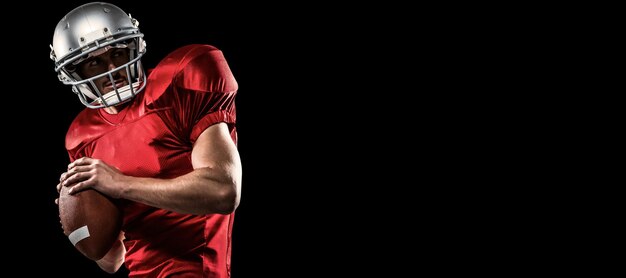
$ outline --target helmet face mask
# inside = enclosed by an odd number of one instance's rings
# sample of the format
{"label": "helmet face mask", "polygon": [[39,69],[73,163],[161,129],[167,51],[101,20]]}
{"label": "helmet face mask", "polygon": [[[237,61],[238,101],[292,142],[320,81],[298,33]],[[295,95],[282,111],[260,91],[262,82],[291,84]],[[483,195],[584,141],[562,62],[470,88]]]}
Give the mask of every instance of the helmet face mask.
{"label": "helmet face mask", "polygon": [[[53,40],[52,50],[50,54],[51,58],[55,63],[55,70],[58,74],[59,80],[64,84],[72,86],[72,91],[77,94],[81,103],[90,108],[99,108],[113,106],[127,101],[146,87],[146,76],[140,60],[146,50],[143,34],[139,30],[137,21],[117,7],[111,4],[99,2],[84,4],[71,11],[57,24]],[[105,72],[85,78],[78,74],[77,66],[91,58],[101,55],[114,48],[126,48],[129,52],[129,61]],[[100,91],[96,85],[96,81],[101,78],[108,78],[113,90],[107,93]],[[126,86],[118,87],[119,79],[114,78],[121,71],[126,73]]]}

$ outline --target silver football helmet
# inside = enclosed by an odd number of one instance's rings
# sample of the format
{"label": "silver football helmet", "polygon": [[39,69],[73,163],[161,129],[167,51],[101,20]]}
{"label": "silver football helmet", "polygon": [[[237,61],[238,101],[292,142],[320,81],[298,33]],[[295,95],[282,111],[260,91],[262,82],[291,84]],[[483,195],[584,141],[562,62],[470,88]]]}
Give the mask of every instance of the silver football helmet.
{"label": "silver football helmet", "polygon": [[[77,7],[60,20],[55,29],[50,56],[54,63],[59,80],[64,84],[72,86],[72,91],[77,94],[81,102],[89,108],[99,108],[112,106],[129,100],[146,87],[146,75],[140,60],[145,53],[146,47],[143,35],[138,28],[139,22],[116,6],[108,3],[98,2],[92,2]],[[112,48],[128,48],[130,58],[129,62],[110,70],[89,78],[83,78],[76,72],[76,68],[79,63],[89,58],[102,54]],[[105,94],[96,87],[94,80],[108,76],[114,90]],[[121,70],[126,71],[128,85],[119,88],[115,84],[113,74]]]}

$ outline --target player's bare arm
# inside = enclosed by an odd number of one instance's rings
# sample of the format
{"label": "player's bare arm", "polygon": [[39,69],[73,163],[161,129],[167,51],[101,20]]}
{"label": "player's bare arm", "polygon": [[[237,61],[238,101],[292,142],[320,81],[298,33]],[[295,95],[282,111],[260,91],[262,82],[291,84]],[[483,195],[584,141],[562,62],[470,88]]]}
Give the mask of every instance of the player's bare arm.
{"label": "player's bare arm", "polygon": [[194,170],[188,174],[172,179],[160,179],[133,177],[124,175],[118,170],[102,161],[86,157],[76,160],[68,165],[68,171],[61,176],[61,186],[71,186],[69,193],[73,194],[91,188],[95,189],[106,195],[116,198],[122,198],[173,211],[192,214],[208,214],[213,213],[228,214],[234,211],[238,205],[240,199],[242,170],[238,151],[230,136],[228,126],[224,123],[218,123],[207,128],[198,138],[193,147],[192,154],[192,163]]}

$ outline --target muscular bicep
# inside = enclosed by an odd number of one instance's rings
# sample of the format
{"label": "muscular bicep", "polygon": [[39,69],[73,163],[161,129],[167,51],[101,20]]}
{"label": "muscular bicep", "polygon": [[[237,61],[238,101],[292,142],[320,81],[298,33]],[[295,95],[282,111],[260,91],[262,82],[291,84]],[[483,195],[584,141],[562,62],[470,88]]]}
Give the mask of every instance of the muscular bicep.
{"label": "muscular bicep", "polygon": [[193,173],[195,177],[200,177],[200,181],[199,185],[203,185],[206,190],[202,190],[205,194],[205,200],[213,200],[213,211],[224,214],[233,212],[238,206],[240,199],[242,171],[240,158],[236,145],[231,137],[227,123],[219,122],[208,127],[199,135],[192,149],[192,164],[194,168]]}
{"label": "muscular bicep", "polygon": [[241,174],[241,162],[237,148],[231,137],[227,124],[222,122],[210,126],[202,132],[194,144],[192,152],[192,164],[195,169],[208,167],[232,176],[231,178],[239,179]]}

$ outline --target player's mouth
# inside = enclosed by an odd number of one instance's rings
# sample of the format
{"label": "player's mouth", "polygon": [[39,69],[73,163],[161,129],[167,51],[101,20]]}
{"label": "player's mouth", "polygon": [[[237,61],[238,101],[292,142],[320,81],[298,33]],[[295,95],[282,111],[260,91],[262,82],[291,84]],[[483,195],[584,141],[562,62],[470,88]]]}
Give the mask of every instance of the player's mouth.
{"label": "player's mouth", "polygon": [[[113,83],[109,81],[108,81],[103,84],[103,88],[105,92],[109,92],[114,90]],[[126,85],[127,85],[127,81],[124,79],[118,79],[120,80],[115,80],[115,87],[119,89],[120,88]]]}

